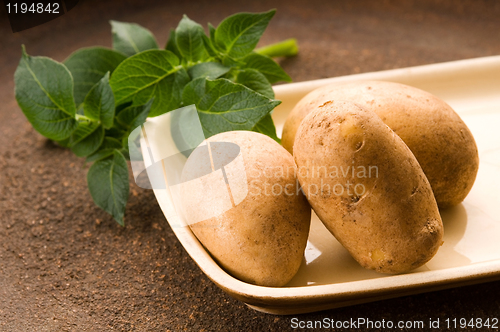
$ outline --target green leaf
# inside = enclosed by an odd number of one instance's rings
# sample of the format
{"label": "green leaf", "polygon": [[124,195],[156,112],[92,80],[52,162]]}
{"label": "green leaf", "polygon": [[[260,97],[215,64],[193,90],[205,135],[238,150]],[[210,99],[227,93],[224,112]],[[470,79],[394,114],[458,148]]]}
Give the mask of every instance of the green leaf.
{"label": "green leaf", "polygon": [[124,148],[119,150],[119,152],[123,155],[125,159],[130,161],[130,154],[128,150],[128,145],[126,149],[124,146]]}
{"label": "green leaf", "polygon": [[179,65],[179,59],[172,52],[164,50],[150,50],[138,54],[127,59],[120,64],[111,77],[110,84],[115,96],[116,105],[129,101],[133,101],[133,105],[143,105],[154,97],[154,102],[151,108],[150,116],[157,116],[165,113],[180,107],[182,90],[186,84],[190,81],[190,77],[183,67]]}
{"label": "green leaf", "polygon": [[98,149],[97,151],[90,155],[86,158],[86,162],[94,162],[108,157],[113,154],[114,151],[122,148],[122,145],[119,140],[116,139],[111,137],[105,137],[101,145]]}
{"label": "green leaf", "polygon": [[258,132],[268,136],[272,138],[276,141],[281,144],[281,140],[277,137],[276,130],[271,114],[268,114],[258,122],[252,129],[252,131]]}
{"label": "green leaf", "polygon": [[130,102],[123,103],[119,105],[116,106],[115,111],[115,116],[117,115],[123,110],[132,105],[132,101],[128,101]]}
{"label": "green leaf", "polygon": [[115,150],[110,157],[95,162],[90,168],[87,175],[87,182],[90,193],[95,203],[104,210],[113,216],[120,225],[124,226],[124,219],[125,208],[129,194],[129,188],[128,169],[126,159],[119,151]]}
{"label": "green leaf", "polygon": [[67,138],[62,140],[56,141],[55,142],[60,146],[65,148],[69,148],[70,139],[69,137]]}
{"label": "green leaf", "polygon": [[[127,134],[127,128],[121,125],[116,121],[115,121],[113,127],[109,129],[105,130],[105,136],[114,138],[118,140],[121,140],[123,136]],[[116,119],[116,115],[115,118]]]}
{"label": "green leaf", "polygon": [[230,68],[221,64],[217,62],[203,62],[205,63],[200,63],[190,68],[188,72],[192,79],[195,79],[200,77],[204,77],[210,79],[215,79],[223,75],[228,72]]}
{"label": "green leaf", "polygon": [[202,26],[195,22],[191,20],[185,15],[184,15],[177,28],[175,32],[175,40],[180,53],[185,59],[191,62],[195,62],[206,59],[208,56],[203,40],[203,36],[205,36],[205,34]]}
{"label": "green leaf", "polygon": [[125,109],[116,117],[117,122],[129,130],[132,130],[139,126],[143,124],[147,118],[154,100],[150,100],[149,102],[144,105],[138,106],[132,106]]}
{"label": "green leaf", "polygon": [[209,31],[210,40],[215,47],[215,36],[216,28],[210,23],[208,23],[208,27]]}
{"label": "green leaf", "polygon": [[74,93],[76,105],[80,105],[84,100],[91,88],[108,72],[112,73],[117,66],[127,58],[122,54],[113,50],[101,47],[93,47],[80,49],[71,54],[64,62],[64,63],[71,73],[74,81]]}
{"label": "green leaf", "polygon": [[260,72],[265,76],[271,84],[281,81],[291,82],[292,81],[289,75],[273,60],[267,56],[255,53],[251,53],[244,58],[244,64],[241,68],[246,68],[258,70]]}
{"label": "green leaf", "polygon": [[73,97],[73,83],[71,74],[67,68],[62,64],[46,57],[32,57],[27,54],[23,46],[21,59],[14,76],[15,86],[15,94],[18,104],[29,121],[38,132],[47,138],[58,141],[63,140],[68,137],[77,126],[77,122],[75,119],[76,109]]}
{"label": "green leaf", "polygon": [[129,146],[129,137],[131,132],[133,132],[133,130],[131,130],[128,135],[124,136],[122,139],[122,147],[120,150],[120,151],[124,156],[127,160],[130,160]]}
{"label": "green leaf", "polygon": [[210,23],[208,23],[209,36],[208,38],[205,34],[203,38],[205,45],[205,47],[210,55],[210,56],[214,57],[218,57],[220,52],[219,51],[215,42],[215,34],[216,28]]}
{"label": "green leaf", "polygon": [[211,40],[205,35],[202,36],[202,37],[205,48],[208,53],[209,56],[213,58],[215,58],[217,57],[219,53],[214,46]]}
{"label": "green leaf", "polygon": [[234,83],[226,79],[218,79],[213,81],[207,80],[203,88],[203,79],[199,79],[190,83],[185,89],[183,93],[183,99],[186,105],[195,104],[197,108],[204,133],[207,138],[218,133],[235,130],[250,130],[267,114],[275,107],[282,102],[270,99],[240,84]]}
{"label": "green leaf", "polygon": [[78,143],[84,139],[91,134],[100,126],[98,122],[90,121],[82,121],[78,123],[78,126],[75,131],[71,134],[69,142],[70,147]]}
{"label": "green leaf", "polygon": [[171,29],[170,32],[169,38],[167,43],[165,49],[173,53],[178,57],[181,57],[181,55],[176,43],[176,33],[174,29]]}
{"label": "green leaf", "polygon": [[[191,154],[193,147],[195,147],[202,143],[205,138],[203,132],[199,132],[199,121],[195,121],[199,116],[195,105],[189,105],[172,113],[170,120],[170,130],[172,138],[179,151],[187,157]],[[133,151],[133,155],[139,156],[138,151]],[[130,146],[135,150],[138,148],[134,145]]]}
{"label": "green leaf", "polygon": [[274,99],[274,92],[271,85],[264,75],[254,69],[245,69],[238,72],[238,74],[236,78],[236,82],[242,84],[251,89],[265,96],[270,99]]}
{"label": "green leaf", "polygon": [[70,139],[70,147],[73,153],[79,157],[84,157],[89,155],[95,152],[99,147],[102,143],[104,136],[104,128],[100,124],[96,122],[92,122],[84,121],[85,122],[80,122],[76,130],[71,134]]}
{"label": "green leaf", "polygon": [[109,137],[105,137],[105,138],[102,144],[99,148],[99,150],[104,149],[111,148],[118,149],[122,148],[122,146],[119,140]]}
{"label": "green leaf", "polygon": [[84,107],[84,115],[95,121],[100,121],[105,129],[110,129],[113,125],[113,120],[115,112],[115,105],[113,92],[109,84],[109,71],[89,92],[85,98]]}
{"label": "green leaf", "polygon": [[229,56],[233,58],[242,58],[254,49],[267,26],[269,22],[276,12],[275,9],[264,13],[239,13],[231,16],[223,20],[217,28],[215,32],[215,44]]}
{"label": "green leaf", "polygon": [[203,97],[206,93],[206,84],[207,80],[204,76],[199,78],[195,79],[187,84],[184,89],[182,94],[182,98],[183,104],[187,106],[190,105],[198,105]]}
{"label": "green leaf", "polygon": [[101,160],[106,158],[110,156],[114,153],[115,150],[119,150],[120,149],[116,149],[112,148],[114,149],[105,149],[99,150],[90,155],[86,158],[85,162],[93,162]]}
{"label": "green leaf", "polygon": [[158,45],[154,36],[149,30],[137,24],[121,22],[111,20],[110,22],[112,27],[113,43],[113,49],[114,49],[128,56],[130,56],[143,51],[153,49],[158,49]]}
{"label": "green leaf", "polygon": [[229,67],[236,67],[238,68],[243,66],[244,64],[244,62],[240,59],[235,59],[228,57],[224,57],[222,60],[222,64]]}

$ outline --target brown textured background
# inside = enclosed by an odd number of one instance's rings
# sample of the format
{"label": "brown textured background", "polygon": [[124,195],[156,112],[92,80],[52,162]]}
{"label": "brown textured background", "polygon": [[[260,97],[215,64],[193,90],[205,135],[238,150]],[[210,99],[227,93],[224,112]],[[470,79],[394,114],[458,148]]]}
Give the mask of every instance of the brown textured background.
{"label": "brown textured background", "polygon": [[[69,152],[53,145],[34,131],[23,116],[14,99],[13,75],[20,56],[20,45],[25,44],[30,55],[45,55],[61,61],[79,47],[97,45],[111,46],[109,19],[136,22],[152,30],[161,45],[165,44],[169,28],[176,26],[184,12],[197,22],[218,24],[225,16],[240,11],[262,11],[277,7],[278,11],[262,39],[261,46],[293,36],[299,40],[300,55],[280,62],[295,81],[305,80],[500,54],[500,0],[472,1],[321,1],[317,0],[249,1],[114,1],[80,0],[79,4],[66,15],[44,25],[16,34],[11,32],[3,6],[0,14],[0,331],[289,331],[291,317],[262,314],[229,297],[204,276],[183,249],[166,223],[152,193],[132,186],[125,228],[121,228],[106,214],[94,206],[86,187],[85,177],[88,166]],[[302,320],[330,318],[335,320],[365,317],[375,320],[421,320],[455,318],[500,317],[500,281],[366,304],[300,316]]]}

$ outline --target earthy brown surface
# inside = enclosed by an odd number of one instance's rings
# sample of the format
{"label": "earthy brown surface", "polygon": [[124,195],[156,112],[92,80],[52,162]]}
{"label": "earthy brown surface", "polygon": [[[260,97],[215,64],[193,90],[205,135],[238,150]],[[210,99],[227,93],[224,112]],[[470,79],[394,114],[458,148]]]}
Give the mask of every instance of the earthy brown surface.
{"label": "earthy brown surface", "polygon": [[[405,1],[403,6],[399,1],[288,1],[228,2],[202,1],[190,4],[179,1],[82,1],[71,12],[56,20],[24,32],[12,34],[4,12],[0,12],[0,213],[0,331],[201,331],[289,331],[291,317],[277,317],[256,312],[225,294],[203,275],[178,242],[165,221],[151,192],[132,187],[125,228],[121,228],[106,214],[94,206],[86,187],[85,175],[88,167],[69,152],[54,146],[31,129],[14,100],[13,74],[20,56],[20,44],[25,43],[29,54],[45,55],[61,60],[78,48],[97,44],[110,46],[109,19],[137,22],[151,29],[163,45],[169,28],[174,27],[185,12],[196,21],[218,23],[223,17],[238,11],[263,11],[275,6],[279,10],[263,39],[264,44],[295,36],[301,45],[300,56],[281,62],[295,81],[483,56],[500,54],[500,2],[491,0],[479,1]],[[365,317],[375,320],[425,320],[500,316],[500,282],[489,283],[304,315],[300,319],[345,319]]]}

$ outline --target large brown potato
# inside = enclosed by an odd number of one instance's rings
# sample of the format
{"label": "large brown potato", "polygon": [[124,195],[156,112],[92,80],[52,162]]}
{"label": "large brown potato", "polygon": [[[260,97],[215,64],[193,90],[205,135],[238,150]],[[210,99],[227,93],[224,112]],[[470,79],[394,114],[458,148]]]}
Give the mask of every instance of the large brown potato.
{"label": "large brown potato", "polygon": [[397,134],[401,137],[413,153],[423,169],[431,185],[438,204],[440,208],[447,208],[458,204],[463,201],[471,189],[475,180],[479,163],[477,147],[473,137],[467,126],[450,106],[435,96],[419,89],[401,84],[389,82],[366,81],[349,83],[341,85],[328,85],[311,92],[297,104],[287,119],[283,131],[282,144],[288,151],[292,152],[297,129],[305,116],[318,106],[330,100],[350,100],[372,110]]}
{"label": "large brown potato", "polygon": [[421,266],[433,257],[442,243],[443,227],[438,208],[429,183],[413,154],[404,143],[374,112],[351,102],[327,102],[307,115],[298,129],[294,146],[294,156],[298,169],[298,178],[306,197],[320,219],[338,240],[363,267],[385,273],[397,273],[406,272]]}
{"label": "large brown potato", "polygon": [[[272,139],[259,133],[244,131],[234,131],[218,134],[209,139],[214,170],[217,170],[221,164],[225,166],[225,176],[228,180],[228,189],[232,196],[224,213],[204,220],[203,216],[212,215],[224,199],[226,191],[223,180],[219,182],[214,178],[200,176],[209,172],[201,168],[207,168],[194,153],[189,157],[182,174],[183,179],[198,179],[194,186],[187,182],[183,195],[183,202],[189,216],[200,221],[190,225],[191,230],[220,265],[233,276],[247,282],[264,286],[282,286],[289,282],[299,269],[303,258],[309,231],[311,215],[311,208],[303,194],[298,189],[298,182],[296,178],[296,168],[292,157],[285,149]],[[242,173],[238,174],[237,159],[229,166],[232,156],[224,157],[231,148],[227,143],[233,143],[239,146],[244,166],[243,175],[245,182],[241,183]],[[227,160],[220,163],[216,159],[221,156]],[[247,185],[248,193],[240,190]],[[216,142],[227,142],[219,147]]]}

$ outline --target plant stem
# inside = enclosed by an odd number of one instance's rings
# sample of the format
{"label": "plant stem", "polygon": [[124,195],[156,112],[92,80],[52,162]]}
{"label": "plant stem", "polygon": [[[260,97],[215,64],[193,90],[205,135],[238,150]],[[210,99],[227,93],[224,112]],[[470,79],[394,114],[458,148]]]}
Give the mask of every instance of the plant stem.
{"label": "plant stem", "polygon": [[255,52],[264,55],[271,57],[288,57],[297,55],[298,51],[298,46],[296,38],[291,38],[286,40],[266,46],[256,49]]}
{"label": "plant stem", "polygon": [[91,119],[84,115],[78,114],[78,112],[75,116],[76,120],[79,121],[86,121],[90,122],[95,121]]}

